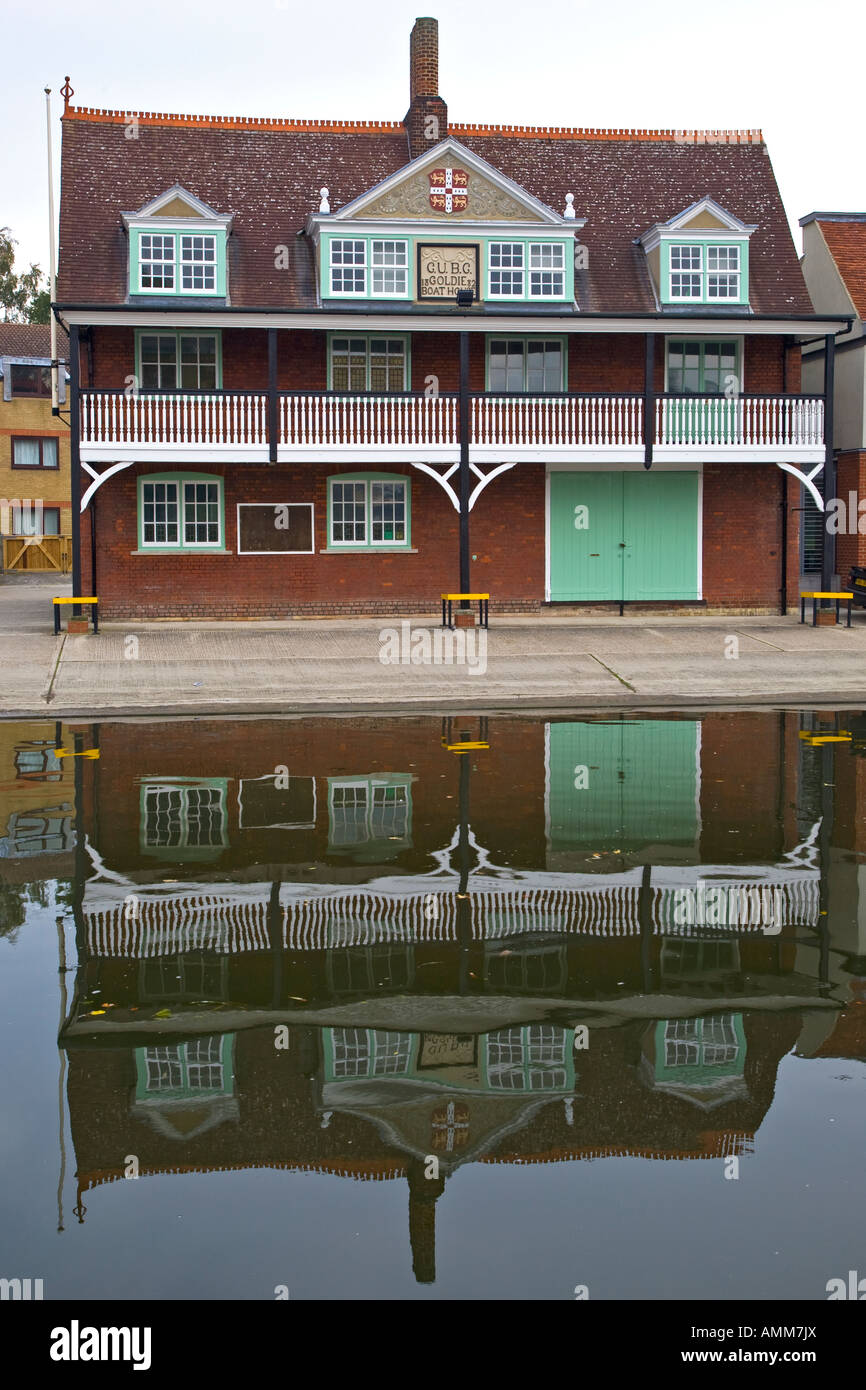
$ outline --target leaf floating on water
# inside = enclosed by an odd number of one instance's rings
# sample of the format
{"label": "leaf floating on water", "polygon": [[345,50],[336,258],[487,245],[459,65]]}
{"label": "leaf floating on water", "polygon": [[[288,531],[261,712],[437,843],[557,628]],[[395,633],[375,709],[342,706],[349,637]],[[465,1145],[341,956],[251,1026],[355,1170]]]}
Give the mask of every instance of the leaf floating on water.
{"label": "leaf floating on water", "polygon": [[162,1009],[154,1014],[153,1017],[162,1019],[165,1018],[170,1018],[172,1015],[170,1009]]}
{"label": "leaf floating on water", "polygon": [[103,1015],[105,1013],[105,1009],[94,1010],[90,1011],[89,1016],[91,1017]]}

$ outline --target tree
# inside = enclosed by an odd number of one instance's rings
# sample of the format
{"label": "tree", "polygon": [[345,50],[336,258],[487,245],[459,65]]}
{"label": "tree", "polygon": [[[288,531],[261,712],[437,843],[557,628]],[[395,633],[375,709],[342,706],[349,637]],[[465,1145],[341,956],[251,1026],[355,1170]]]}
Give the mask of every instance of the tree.
{"label": "tree", "polygon": [[38,323],[48,323],[50,319],[50,298],[49,289],[43,287],[43,275],[39,266],[33,263],[27,271],[17,274],[14,267],[16,242],[7,226],[0,229],[0,315],[4,321]]}

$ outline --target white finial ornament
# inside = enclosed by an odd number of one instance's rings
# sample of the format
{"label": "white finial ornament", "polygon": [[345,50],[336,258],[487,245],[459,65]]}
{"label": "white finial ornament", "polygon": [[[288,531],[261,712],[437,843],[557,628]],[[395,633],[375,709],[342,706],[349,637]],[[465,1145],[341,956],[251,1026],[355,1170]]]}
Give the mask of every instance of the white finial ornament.
{"label": "white finial ornament", "polygon": [[329,191],[327,187],[322,187],[320,190],[320,198],[319,213],[330,213],[329,195]]}
{"label": "white finial ornament", "polygon": [[566,193],[566,206],[563,215],[565,219],[574,219],[576,215],[574,209],[574,197],[573,193]]}

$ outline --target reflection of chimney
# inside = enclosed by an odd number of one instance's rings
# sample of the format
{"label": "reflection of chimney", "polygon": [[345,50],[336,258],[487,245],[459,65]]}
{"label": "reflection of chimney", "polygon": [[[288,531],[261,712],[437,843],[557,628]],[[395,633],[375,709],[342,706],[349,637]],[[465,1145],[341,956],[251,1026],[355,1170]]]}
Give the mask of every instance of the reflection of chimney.
{"label": "reflection of chimney", "polygon": [[408,1168],[409,1198],[409,1230],[413,1269],[417,1282],[426,1284],[435,1282],[436,1275],[435,1260],[435,1229],[436,1201],[444,1190],[445,1178],[429,1179],[424,1176],[425,1164],[417,1160],[411,1160]]}
{"label": "reflection of chimney", "polygon": [[410,38],[410,105],[404,121],[407,131],[411,158],[417,158],[433,145],[447,136],[447,106],[438,93],[438,21],[434,18],[422,17],[416,19]]}

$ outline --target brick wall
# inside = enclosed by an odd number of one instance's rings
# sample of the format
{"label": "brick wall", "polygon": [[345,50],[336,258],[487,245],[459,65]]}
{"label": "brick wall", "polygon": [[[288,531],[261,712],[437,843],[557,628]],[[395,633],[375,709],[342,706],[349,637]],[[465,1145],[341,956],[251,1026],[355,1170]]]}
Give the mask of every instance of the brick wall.
{"label": "brick wall", "polygon": [[[572,334],[567,339],[567,389],[574,391],[642,391],[644,386],[644,337],[638,334]],[[327,333],[315,330],[281,330],[278,335],[278,384],[280,390],[325,390],[327,385]],[[745,341],[744,386],[749,394],[800,390],[799,349],[788,350],[780,337],[754,337]],[[92,330],[92,377],[86,353],[82,361],[82,384],[121,390],[135,370],[135,341],[132,327],[102,327]],[[222,333],[223,385],[228,390],[266,390],[268,381],[266,329],[225,329]],[[458,390],[458,343],[456,334],[411,333],[411,389],[424,390],[428,376],[436,375],[442,391]],[[485,390],[485,333],[472,333],[470,340],[470,389],[477,392]],[[665,345],[661,334],[656,341],[655,390],[664,390]],[[786,387],[784,359],[788,360]]]}
{"label": "brick wall", "polygon": [[[455,509],[437,483],[407,466],[388,466],[387,471],[411,478],[414,554],[326,554],[326,479],[356,469],[318,465],[312,460],[307,464],[268,467],[214,466],[202,471],[225,478],[226,550],[237,551],[236,510],[238,502],[313,502],[315,510],[315,555],[136,554],[136,476],[172,468],[133,467],[109,481],[97,496],[97,537],[99,552],[95,582],[103,618],[280,618],[307,613],[407,613],[436,610],[439,593],[458,584],[458,519]],[[472,515],[472,585],[496,595],[497,605],[533,610],[543,596],[544,556],[544,468],[540,465],[524,465],[514,471],[505,489],[497,479]],[[83,538],[84,576],[89,576],[89,538]]]}
{"label": "brick wall", "polygon": [[[338,721],[309,719],[299,722],[260,719],[239,725],[230,739],[224,722],[216,719],[156,725],[141,725],[141,736],[131,743],[121,724],[105,724],[100,733],[102,773],[85,814],[88,832],[108,865],[127,873],[154,867],[154,856],[142,852],[140,840],[140,782],[149,777],[226,777],[233,790],[228,799],[228,843],[210,868],[267,878],[263,865],[311,865],[329,860],[328,778],[412,773],[412,845],[398,850],[397,861],[402,872],[424,872],[429,868],[431,851],[451,842],[458,817],[459,758],[442,746],[442,720],[428,716],[395,720],[357,717]],[[509,862],[516,869],[545,868],[544,725],[542,721],[509,721],[506,734],[477,758],[471,780],[471,822],[484,826],[484,844],[496,862]],[[241,779],[268,775],[284,764],[295,778],[317,777],[316,826],[289,834],[278,828],[243,829],[238,822],[237,790]],[[456,719],[454,729],[468,728],[475,738],[478,722],[472,714]],[[384,867],[368,861],[365,875],[376,878]],[[378,650],[378,636],[371,630],[372,651]],[[330,854],[331,863],[345,863],[338,855]]]}
{"label": "brick wall", "polygon": [[[866,514],[861,521],[859,507],[860,499],[866,499],[866,451],[851,451],[838,455],[836,495],[845,503],[844,514],[840,511],[838,518],[840,526],[844,515],[844,527],[836,535],[836,568],[843,586],[848,584],[850,567],[854,565],[863,566],[866,562]],[[854,493],[854,508],[850,505]]]}
{"label": "brick wall", "polygon": [[[405,465],[387,470],[410,478],[413,522],[412,554],[326,554],[326,479],[354,469],[306,465],[255,467],[213,465],[207,472],[224,478],[227,554],[136,554],[136,477],[156,470],[145,467],[130,469],[111,480],[97,495],[98,560],[95,581],[90,574],[89,528],[84,518],[82,545],[85,585],[99,595],[104,619],[286,618],[292,615],[435,612],[440,592],[458,583],[458,527],[456,510],[435,482]],[[704,600],[709,606],[776,610],[779,599],[781,473],[775,466],[710,464],[704,466],[703,552]],[[478,502],[471,519],[472,587],[492,593],[492,608],[533,612],[544,602],[545,478],[543,465],[523,464],[496,480]],[[238,502],[313,502],[316,552],[312,555],[237,555],[236,506]],[[793,510],[789,489],[788,548],[788,598],[795,604],[798,580],[798,513]]]}
{"label": "brick wall", "polygon": [[[774,465],[711,463],[703,466],[703,569],[704,597],[709,604],[740,608],[767,607],[775,611],[779,602],[781,553],[781,504],[783,473]],[[796,605],[799,573],[797,491],[791,484],[788,488],[788,535],[787,576],[789,605]]]}
{"label": "brick wall", "polygon": [[[82,548],[85,586],[99,593],[105,618],[215,618],[278,617],[309,613],[408,613],[434,610],[439,592],[458,583],[458,531],[456,511],[437,483],[407,465],[381,464],[385,470],[411,478],[414,554],[325,554],[327,477],[369,467],[366,463],[325,466],[311,457],[308,463],[268,467],[216,464],[195,469],[225,478],[226,548],[235,553],[237,502],[312,502],[315,508],[316,554],[308,556],[136,555],[136,474],[171,470],[172,465],[140,465],[113,478],[97,495],[98,566],[95,580],[89,578],[89,530],[85,517]],[[779,601],[782,473],[773,465],[709,463],[704,466],[703,550],[705,603],[712,606],[776,609]],[[522,464],[495,481],[479,501],[471,517],[472,586],[493,594],[492,607],[532,611],[544,601],[545,490],[543,464]],[[640,391],[643,386],[644,339],[641,335],[573,335],[568,342],[569,390]],[[280,389],[326,388],[326,334],[312,330],[279,333],[278,377]],[[223,335],[224,384],[228,390],[267,388],[267,336],[265,330],[226,329]],[[782,338],[754,338],[745,344],[745,382],[749,391],[783,391],[786,382],[789,390],[799,385],[799,354],[786,349]],[[435,376],[442,391],[455,391],[459,382],[456,338],[421,331],[411,336],[412,388],[422,391]],[[134,369],[134,334],[130,328],[94,329],[91,349],[93,382],[120,390]],[[797,491],[789,484],[788,549],[788,596],[793,601],[799,580]],[[481,392],[485,385],[485,340],[479,333],[470,342],[470,387]],[[656,344],[656,388],[664,386],[664,342]]]}

